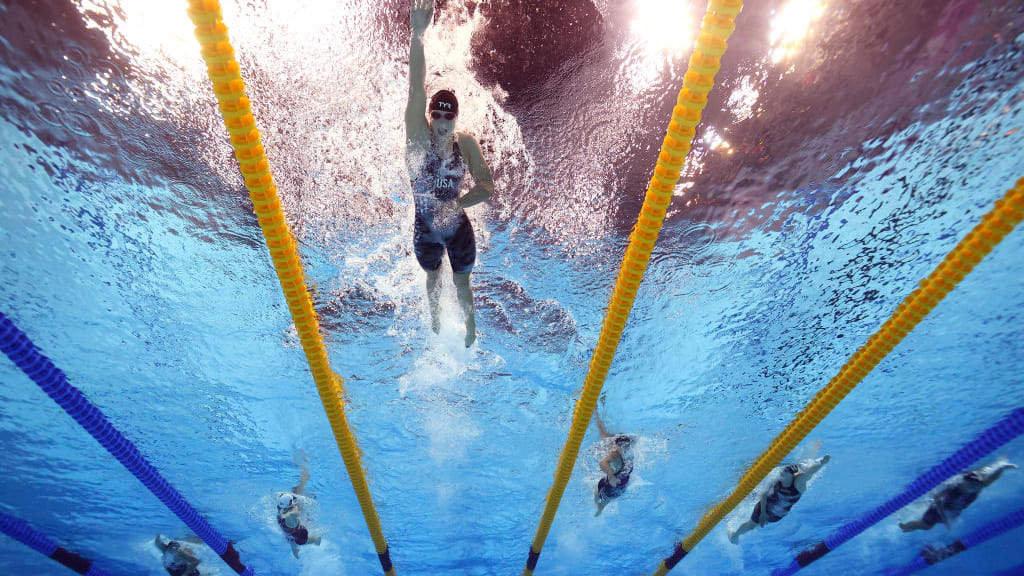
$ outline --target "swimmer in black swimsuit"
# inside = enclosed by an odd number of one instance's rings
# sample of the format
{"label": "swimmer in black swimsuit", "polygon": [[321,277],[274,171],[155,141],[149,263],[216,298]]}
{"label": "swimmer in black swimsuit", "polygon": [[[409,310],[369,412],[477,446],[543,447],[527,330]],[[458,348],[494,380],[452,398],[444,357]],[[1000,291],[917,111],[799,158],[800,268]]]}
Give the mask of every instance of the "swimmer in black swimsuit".
{"label": "swimmer in black swimsuit", "polygon": [[739,536],[757,527],[762,527],[769,523],[777,522],[787,515],[792,507],[800,498],[806,490],[808,481],[816,473],[829,461],[830,457],[826,455],[807,466],[791,464],[782,468],[779,478],[762,494],[749,519],[734,532],[729,532],[728,537],[734,544],[738,543]]}
{"label": "swimmer in black swimsuit", "polygon": [[197,568],[201,561],[194,556],[190,547],[182,544],[179,540],[172,540],[157,533],[154,543],[162,553],[162,564],[167,573],[173,576],[201,576]]}
{"label": "swimmer in black swimsuit", "polygon": [[611,434],[607,432],[599,415],[595,410],[595,415],[599,431],[603,439],[613,439],[613,446],[608,455],[598,464],[605,475],[599,482],[594,494],[594,500],[597,507],[595,516],[600,515],[607,504],[624,493],[628,484],[633,468],[633,455],[632,448],[634,440],[631,436],[620,434]]}
{"label": "swimmer in black swimsuit", "polygon": [[900,524],[900,528],[905,532],[920,530],[929,530],[941,522],[950,527],[951,521],[957,518],[963,510],[975,501],[982,490],[996,481],[1005,470],[1018,467],[1004,459],[991,465],[967,472],[959,475],[955,481],[944,488],[936,495],[921,519]]}
{"label": "swimmer in black swimsuit", "polygon": [[289,492],[278,493],[277,512],[276,520],[279,526],[285,534],[295,558],[299,556],[299,546],[310,544],[320,545],[322,538],[318,535],[310,535],[308,528],[302,521],[302,504],[304,488],[310,476],[307,465],[308,461],[304,453],[300,452],[295,455],[295,463],[300,467],[300,483]]}
{"label": "swimmer in black swimsuit", "polygon": [[[459,112],[458,100],[450,90],[440,90],[431,97],[429,105],[430,120],[424,116],[424,110],[428,109],[424,84],[426,71],[423,36],[433,17],[433,0],[411,0],[410,90],[406,113],[407,148],[406,159],[412,183],[416,213],[414,240],[414,249],[418,263],[427,273],[427,291],[433,330],[436,334],[440,329],[438,278],[443,254],[447,252],[466,325],[465,346],[469,347],[476,339],[475,318],[470,276],[476,257],[476,249],[474,232],[464,209],[487,200],[494,193],[494,183],[478,142],[469,134],[455,132],[455,121]],[[460,190],[467,168],[475,184],[466,194],[460,196]]]}

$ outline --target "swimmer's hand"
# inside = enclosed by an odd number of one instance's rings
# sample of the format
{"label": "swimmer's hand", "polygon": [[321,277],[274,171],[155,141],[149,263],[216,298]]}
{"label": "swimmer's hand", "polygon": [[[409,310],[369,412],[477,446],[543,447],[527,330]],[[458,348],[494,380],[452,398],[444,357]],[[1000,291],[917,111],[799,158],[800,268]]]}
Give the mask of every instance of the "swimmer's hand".
{"label": "swimmer's hand", "polygon": [[433,13],[433,0],[412,0],[410,16],[411,27],[414,33],[421,34],[425,31],[432,21]]}

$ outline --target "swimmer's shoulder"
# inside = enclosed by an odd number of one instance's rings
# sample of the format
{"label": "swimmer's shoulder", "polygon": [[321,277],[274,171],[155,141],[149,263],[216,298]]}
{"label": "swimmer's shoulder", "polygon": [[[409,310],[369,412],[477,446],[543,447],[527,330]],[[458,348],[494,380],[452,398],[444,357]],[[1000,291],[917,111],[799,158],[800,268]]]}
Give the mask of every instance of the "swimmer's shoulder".
{"label": "swimmer's shoulder", "polygon": [[470,163],[474,168],[486,165],[483,158],[483,153],[480,145],[474,136],[468,133],[460,132],[456,132],[459,149],[461,153]]}
{"label": "swimmer's shoulder", "polygon": [[460,149],[471,149],[475,151],[480,151],[480,144],[472,134],[465,132],[460,132],[456,132],[457,139]]}

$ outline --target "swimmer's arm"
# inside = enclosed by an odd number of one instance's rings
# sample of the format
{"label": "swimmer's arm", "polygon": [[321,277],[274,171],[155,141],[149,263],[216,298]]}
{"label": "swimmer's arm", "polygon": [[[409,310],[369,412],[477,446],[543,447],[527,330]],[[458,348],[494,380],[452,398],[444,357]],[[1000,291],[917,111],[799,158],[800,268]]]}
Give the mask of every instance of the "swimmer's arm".
{"label": "swimmer's arm", "polygon": [[936,502],[937,505],[936,508],[943,523],[947,528],[951,528],[951,523],[946,514],[944,499]]}
{"label": "swimmer's arm", "polygon": [[473,136],[466,134],[459,134],[459,150],[463,150],[468,158],[469,168],[475,184],[471,190],[459,198],[457,202],[461,208],[466,208],[483,202],[489,199],[494,193],[494,184],[492,175],[484,159],[480,145]]}
{"label": "swimmer's arm", "polygon": [[810,478],[822,468],[829,460],[829,456],[827,455],[818,459],[812,464],[803,469],[796,477],[795,480],[798,491],[803,492],[806,490],[806,485]]}
{"label": "swimmer's arm", "polygon": [[602,438],[608,438],[614,436],[607,432],[600,417],[598,412],[595,409],[595,419],[596,419],[599,432]]}
{"label": "swimmer's arm", "polygon": [[767,516],[766,503],[768,492],[767,490],[762,492],[760,499],[759,512],[760,510],[760,516],[758,520],[758,524],[763,528],[767,522]]}
{"label": "swimmer's arm", "polygon": [[158,532],[153,542],[156,546],[161,552],[165,552],[167,547],[161,540],[161,536]]}
{"label": "swimmer's arm", "polygon": [[606,474],[609,481],[616,477],[610,465],[611,460],[616,456],[616,452],[613,452],[603,459],[599,464],[599,465],[602,470]]}
{"label": "swimmer's arm", "polygon": [[1017,466],[1011,463],[1007,462],[1003,464],[986,477],[982,482],[983,486],[986,487],[990,486],[993,483],[1001,476],[1004,471],[1010,468],[1017,468]]}
{"label": "swimmer's arm", "polygon": [[412,0],[410,17],[412,29],[409,60],[410,72],[409,97],[406,110],[406,128],[407,138],[411,140],[421,138],[428,133],[429,129],[425,116],[426,104],[425,85],[425,58],[423,40],[423,34],[431,22],[433,14],[433,0]]}
{"label": "swimmer's arm", "polygon": [[302,495],[304,491],[305,486],[309,479],[310,475],[308,468],[303,466],[300,471],[300,483],[294,487],[293,486],[292,492],[297,495]]}
{"label": "swimmer's arm", "polygon": [[951,527],[951,523],[947,517],[945,509],[946,506],[945,501],[947,494],[951,487],[947,487],[934,497],[931,507],[935,509],[940,517],[941,521],[948,527]]}

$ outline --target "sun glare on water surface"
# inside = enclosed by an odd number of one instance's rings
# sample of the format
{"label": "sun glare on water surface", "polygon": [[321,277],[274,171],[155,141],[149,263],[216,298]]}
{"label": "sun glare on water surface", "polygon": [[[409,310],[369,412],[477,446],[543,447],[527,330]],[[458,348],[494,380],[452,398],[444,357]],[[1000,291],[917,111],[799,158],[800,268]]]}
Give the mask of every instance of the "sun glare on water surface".
{"label": "sun glare on water surface", "polygon": [[799,49],[804,38],[813,32],[812,25],[824,12],[825,4],[817,0],[792,0],[776,13],[772,20],[770,34],[770,42],[772,46],[771,58],[773,63],[777,63],[794,55]]}
{"label": "sun glare on water surface", "polygon": [[680,57],[690,46],[693,35],[688,10],[688,4],[679,0],[634,0],[635,16],[631,23],[631,30],[634,35],[645,43],[652,56],[660,58],[665,56]]}

